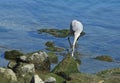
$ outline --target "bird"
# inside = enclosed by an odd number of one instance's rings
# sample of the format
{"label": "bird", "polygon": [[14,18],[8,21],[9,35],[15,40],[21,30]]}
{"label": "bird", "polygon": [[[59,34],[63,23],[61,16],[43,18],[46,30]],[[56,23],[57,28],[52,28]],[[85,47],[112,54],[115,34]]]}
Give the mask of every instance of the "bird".
{"label": "bird", "polygon": [[[71,53],[72,57],[74,56],[74,52],[76,44],[76,43],[78,40],[83,30],[83,25],[80,21],[76,20],[72,20],[72,22],[70,24],[70,32],[68,38],[69,43],[71,48],[72,48],[72,55]],[[71,44],[70,39],[71,34],[72,36],[73,34],[74,38],[73,44]]]}

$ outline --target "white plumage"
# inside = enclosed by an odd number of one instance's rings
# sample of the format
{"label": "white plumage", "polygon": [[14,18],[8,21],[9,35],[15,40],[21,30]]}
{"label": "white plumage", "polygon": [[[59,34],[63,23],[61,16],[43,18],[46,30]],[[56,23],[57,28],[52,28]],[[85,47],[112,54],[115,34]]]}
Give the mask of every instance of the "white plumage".
{"label": "white plumage", "polygon": [[[72,46],[72,56],[74,56],[74,54],[75,46],[76,42],[80,36],[80,34],[81,34],[83,30],[83,26],[81,22],[76,20],[73,20],[70,25],[70,34],[74,35],[74,40]],[[70,41],[70,40],[69,39],[69,41]],[[70,45],[71,45],[71,44],[70,43]]]}

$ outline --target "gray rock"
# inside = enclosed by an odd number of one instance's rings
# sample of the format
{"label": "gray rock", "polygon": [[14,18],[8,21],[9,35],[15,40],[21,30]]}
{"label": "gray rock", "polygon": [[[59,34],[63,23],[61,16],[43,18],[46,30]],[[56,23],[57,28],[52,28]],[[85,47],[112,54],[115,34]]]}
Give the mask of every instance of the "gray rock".
{"label": "gray rock", "polygon": [[17,75],[24,77],[27,75],[32,74],[36,73],[35,72],[34,64],[30,64],[20,63],[19,66],[18,65],[15,69],[15,73],[16,71]]}
{"label": "gray rock", "polygon": [[46,79],[45,82],[46,83],[56,83],[56,79],[54,77],[50,77]]}
{"label": "gray rock", "polygon": [[40,60],[42,62],[48,58],[48,54],[47,56],[46,52],[38,51],[40,52],[33,53],[32,56],[31,55],[28,59],[32,61],[35,60]]}
{"label": "gray rock", "polygon": [[10,82],[17,82],[17,78],[14,72],[10,69],[4,68],[0,68],[0,74],[2,74],[2,75],[6,80],[10,80]]}
{"label": "gray rock", "polygon": [[34,64],[35,65],[35,69],[45,71],[50,71],[50,61],[47,54],[45,53],[47,52],[40,51],[35,53],[34,53],[26,59],[29,61],[29,62]]}
{"label": "gray rock", "polygon": [[20,56],[20,60],[26,62],[27,57],[25,56]]}
{"label": "gray rock", "polygon": [[33,76],[31,82],[29,83],[44,83],[44,82],[37,74]]}

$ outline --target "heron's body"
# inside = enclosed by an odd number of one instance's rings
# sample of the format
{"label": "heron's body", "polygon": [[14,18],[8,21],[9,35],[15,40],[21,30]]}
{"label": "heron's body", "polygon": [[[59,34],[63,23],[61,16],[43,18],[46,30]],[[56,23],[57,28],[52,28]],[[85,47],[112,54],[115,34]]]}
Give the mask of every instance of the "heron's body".
{"label": "heron's body", "polygon": [[70,25],[70,34],[73,34],[74,36],[74,40],[72,46],[72,57],[74,54],[75,45],[77,41],[80,36],[80,34],[81,34],[83,30],[83,26],[81,22],[76,20],[73,20]]}

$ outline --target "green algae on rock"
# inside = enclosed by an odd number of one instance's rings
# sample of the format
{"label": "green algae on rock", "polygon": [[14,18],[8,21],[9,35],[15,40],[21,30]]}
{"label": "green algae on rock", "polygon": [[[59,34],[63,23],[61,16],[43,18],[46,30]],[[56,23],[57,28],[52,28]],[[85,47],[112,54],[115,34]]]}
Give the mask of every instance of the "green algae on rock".
{"label": "green algae on rock", "polygon": [[70,73],[74,73],[79,72],[77,65],[77,63],[74,59],[73,57],[72,57],[68,54],[58,65],[54,68],[52,72],[63,77],[64,78],[68,80],[70,80],[70,76],[69,78]]}
{"label": "green algae on rock", "polygon": [[60,52],[64,51],[64,48],[56,46],[55,46],[54,42],[48,41],[48,43],[47,41],[45,45],[48,47],[45,49],[51,51],[56,52]]}
{"label": "green algae on rock", "polygon": [[56,37],[67,37],[69,34],[69,30],[65,29],[61,30],[55,29],[41,29],[37,31],[40,33],[48,33]]}
{"label": "green algae on rock", "polygon": [[104,83],[119,83],[120,81],[120,68],[112,68],[114,69],[110,69],[102,71],[96,74],[97,75],[100,77],[102,77],[104,79]]}
{"label": "green algae on rock", "polygon": [[101,60],[102,61],[113,62],[113,61],[112,57],[106,55],[104,56],[98,56],[95,58],[93,59]]}
{"label": "green algae on rock", "polygon": [[[39,29],[38,32],[41,33],[47,33],[53,35],[55,37],[64,38],[68,36],[69,36],[70,31],[68,30],[70,29],[61,29],[63,30],[55,29]],[[82,31],[81,36],[85,35],[85,32],[83,32]]]}

